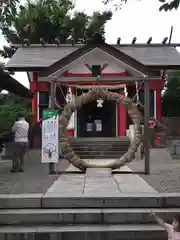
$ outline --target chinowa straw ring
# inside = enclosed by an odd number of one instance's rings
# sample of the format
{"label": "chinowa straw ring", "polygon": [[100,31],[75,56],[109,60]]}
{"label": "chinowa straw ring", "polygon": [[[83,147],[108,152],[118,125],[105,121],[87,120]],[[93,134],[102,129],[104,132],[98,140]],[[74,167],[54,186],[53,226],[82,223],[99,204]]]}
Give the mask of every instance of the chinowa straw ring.
{"label": "chinowa straw ring", "polygon": [[[84,172],[85,172],[87,168],[107,168],[116,169],[121,167],[132,161],[134,157],[134,155],[142,141],[142,136],[140,132],[140,124],[142,117],[140,112],[135,104],[132,99],[119,94],[96,87],[95,87],[88,92],[80,96],[75,98],[75,100],[67,104],[64,109],[60,117],[60,132],[61,150],[65,157],[70,163]],[[127,152],[123,156],[118,159],[114,160],[110,160],[109,162],[98,164],[89,163],[85,161],[78,156],[76,154],[72,148],[70,143],[67,137],[67,127],[70,119],[73,112],[82,107],[82,106],[95,100],[98,100],[99,98],[110,101],[114,101],[122,105],[126,109],[134,124],[135,136]]]}

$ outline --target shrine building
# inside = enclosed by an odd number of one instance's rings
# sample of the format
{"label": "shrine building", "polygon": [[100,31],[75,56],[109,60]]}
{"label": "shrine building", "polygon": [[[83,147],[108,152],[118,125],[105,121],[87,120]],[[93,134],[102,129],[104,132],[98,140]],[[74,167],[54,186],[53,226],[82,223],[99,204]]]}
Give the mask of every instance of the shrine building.
{"label": "shrine building", "polygon": [[[169,69],[176,69],[180,64],[180,53],[176,50],[177,44],[167,44],[164,42],[161,44],[154,44],[149,41],[145,44],[137,44],[133,42],[130,44],[120,44],[119,40],[116,44],[107,44],[100,34],[95,34],[92,39],[85,44],[61,44],[57,42],[54,44],[47,44],[43,42],[39,44],[30,44],[26,41],[21,45],[11,45],[16,51],[5,67],[11,71],[20,71],[28,73],[30,84],[30,88],[35,94],[32,103],[32,110],[34,118],[34,123],[41,119],[43,109],[49,108],[50,92],[50,85],[52,81],[56,81],[57,86],[56,91],[56,106],[60,107],[60,113],[67,101],[67,93],[71,93],[73,97],[78,96],[88,91],[94,85],[99,85],[111,91],[115,91],[126,95],[135,100],[139,100],[143,105],[144,101],[144,92],[143,79],[146,75],[149,83],[150,95],[150,117],[160,121],[162,117],[161,92],[164,87],[164,82],[165,71]],[[125,136],[127,130],[132,123],[125,109],[120,105],[114,102],[98,100],[100,101],[94,101],[84,106],[73,114],[68,131],[68,136],[81,137],[112,137]]]}

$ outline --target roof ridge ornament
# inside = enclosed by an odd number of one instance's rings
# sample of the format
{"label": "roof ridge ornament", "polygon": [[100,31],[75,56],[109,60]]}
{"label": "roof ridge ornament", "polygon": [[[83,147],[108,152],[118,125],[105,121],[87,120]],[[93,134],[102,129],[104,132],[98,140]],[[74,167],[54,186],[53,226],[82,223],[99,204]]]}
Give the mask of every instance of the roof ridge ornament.
{"label": "roof ridge ornament", "polygon": [[152,38],[153,37],[150,37],[147,42],[147,44],[151,44]]}
{"label": "roof ridge ornament", "polygon": [[135,44],[137,39],[135,36],[132,41],[132,44]]}
{"label": "roof ridge ornament", "polygon": [[91,42],[95,44],[100,44],[105,42],[105,38],[102,36],[103,35],[97,32],[95,32],[92,36]]}
{"label": "roof ridge ornament", "polygon": [[117,42],[118,46],[120,44],[121,40],[120,36],[119,38],[118,36]]}
{"label": "roof ridge ornament", "polygon": [[166,44],[166,43],[168,39],[168,37],[165,37],[162,42],[162,44]]}

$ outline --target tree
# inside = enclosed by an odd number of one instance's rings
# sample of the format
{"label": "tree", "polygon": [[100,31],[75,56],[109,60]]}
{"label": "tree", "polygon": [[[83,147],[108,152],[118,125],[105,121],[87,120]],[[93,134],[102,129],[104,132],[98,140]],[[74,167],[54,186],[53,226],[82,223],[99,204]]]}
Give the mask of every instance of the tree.
{"label": "tree", "polygon": [[[22,98],[11,93],[1,93],[2,88],[1,90],[0,88],[0,137],[3,132],[10,132],[11,130],[12,125],[15,121],[17,117],[17,116],[20,111],[24,113],[27,119],[30,123],[31,117],[31,100]],[[2,76],[1,72],[5,72],[4,66],[4,64],[0,62],[0,78],[2,78],[3,74]],[[6,72],[7,74],[11,74],[7,72]]]}
{"label": "tree", "polygon": [[172,71],[168,73],[167,80],[165,86],[165,92],[162,98],[163,115],[165,116],[172,117],[180,116],[180,71]]}
{"label": "tree", "polygon": [[[180,0],[170,0],[172,1],[164,0],[157,0],[162,3],[161,7],[159,9],[161,12],[162,10],[166,11],[174,9],[177,9],[178,8],[180,4]],[[116,8],[116,9],[122,6],[122,4],[127,2],[129,0],[103,0],[103,3],[106,4],[111,3],[109,2],[113,3]]]}
{"label": "tree", "polygon": [[[14,10],[15,1],[18,6],[18,2],[15,0],[10,0],[13,1],[12,9],[6,4],[8,15],[0,19],[0,26],[4,35],[8,42],[13,43],[22,43],[24,38],[28,38],[31,43],[39,43],[41,37],[45,42],[52,43],[58,38],[60,43],[64,43],[68,40],[72,39],[76,42],[84,42],[91,37],[94,32],[100,32],[103,36],[104,34],[105,23],[112,18],[112,11],[94,12],[92,16],[87,15],[83,12],[76,12],[72,13],[74,10],[74,6],[71,0],[34,0],[36,1],[29,0],[25,6],[20,5],[18,9]],[[5,57],[9,57],[14,53],[14,49],[8,49],[7,47],[0,53]],[[5,10],[3,10],[3,14],[5,14]]]}
{"label": "tree", "polygon": [[13,124],[17,118],[19,112],[23,112],[29,122],[30,122],[31,114],[31,107],[30,100],[24,99],[15,95],[10,93],[6,94],[2,94],[1,92],[0,97],[0,135],[4,132],[10,132]]}

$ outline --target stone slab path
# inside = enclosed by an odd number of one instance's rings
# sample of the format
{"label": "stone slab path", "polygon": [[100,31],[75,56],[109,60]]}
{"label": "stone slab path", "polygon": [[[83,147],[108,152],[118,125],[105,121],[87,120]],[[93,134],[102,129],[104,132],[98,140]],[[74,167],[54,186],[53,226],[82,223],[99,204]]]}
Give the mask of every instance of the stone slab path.
{"label": "stone slab path", "polygon": [[[45,195],[51,196],[49,195],[72,196],[117,196],[123,193],[157,193],[152,187],[145,182],[142,178],[135,174],[128,173],[128,174],[123,173],[111,174],[111,169],[97,168],[93,168],[87,169],[86,174],[81,174],[74,166],[70,165],[67,170],[67,172],[72,172],[69,174],[62,174],[52,185],[48,190]],[[119,170],[121,171],[132,172],[128,167],[124,167]],[[101,160],[87,160],[90,161],[103,161]],[[79,172],[78,174],[75,172]]]}

